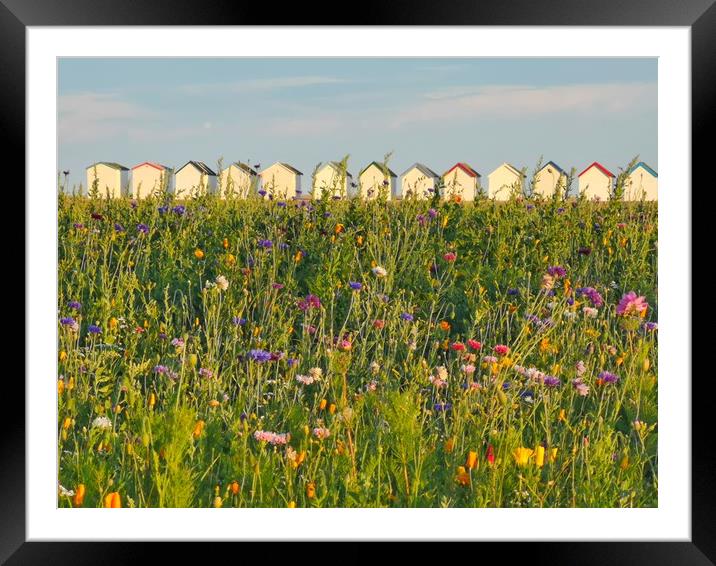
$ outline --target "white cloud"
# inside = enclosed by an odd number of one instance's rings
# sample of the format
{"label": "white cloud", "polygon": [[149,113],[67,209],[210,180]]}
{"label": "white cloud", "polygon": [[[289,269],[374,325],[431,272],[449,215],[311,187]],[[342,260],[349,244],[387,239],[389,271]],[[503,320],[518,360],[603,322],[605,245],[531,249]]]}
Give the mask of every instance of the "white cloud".
{"label": "white cloud", "polygon": [[237,93],[270,91],[321,85],[345,83],[347,80],[335,77],[323,76],[294,76],[292,77],[282,77],[251,79],[223,82],[185,85],[178,88],[182,93],[193,95],[203,95],[213,93]]}
{"label": "white cloud", "polygon": [[130,102],[120,99],[116,94],[88,93],[83,93],[62,95],[58,97],[58,134],[61,141],[66,142],[90,142],[115,136],[126,132],[129,124],[138,121],[152,118],[153,113],[146,109]]}
{"label": "white cloud", "polygon": [[410,104],[397,112],[389,121],[393,128],[413,123],[478,118],[521,118],[569,112],[593,112],[601,114],[611,114],[628,112],[638,108],[656,107],[656,83],[611,83],[607,84],[586,84],[537,87],[520,85],[460,86],[439,89],[425,94],[423,100]]}

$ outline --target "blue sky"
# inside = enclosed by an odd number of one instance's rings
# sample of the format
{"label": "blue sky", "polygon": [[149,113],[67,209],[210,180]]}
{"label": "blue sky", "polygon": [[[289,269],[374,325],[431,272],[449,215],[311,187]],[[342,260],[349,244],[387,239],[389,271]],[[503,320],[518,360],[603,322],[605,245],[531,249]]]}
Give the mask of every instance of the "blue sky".
{"label": "blue sky", "polygon": [[484,176],[504,161],[532,170],[540,155],[567,170],[573,166],[578,173],[595,159],[616,172],[636,155],[657,170],[657,59],[620,58],[240,58],[210,59],[203,58],[61,58],[58,62],[58,170],[70,170],[70,184],[84,183],[85,167],[96,161],[115,161],[129,167],[148,160],[178,167],[190,159],[203,161],[216,170],[218,160],[260,163],[262,167],[284,160],[302,171],[308,184],[315,165],[350,154],[349,171],[355,174],[364,166],[392,151],[391,168],[399,174],[417,160],[441,174],[457,161],[466,161]]}

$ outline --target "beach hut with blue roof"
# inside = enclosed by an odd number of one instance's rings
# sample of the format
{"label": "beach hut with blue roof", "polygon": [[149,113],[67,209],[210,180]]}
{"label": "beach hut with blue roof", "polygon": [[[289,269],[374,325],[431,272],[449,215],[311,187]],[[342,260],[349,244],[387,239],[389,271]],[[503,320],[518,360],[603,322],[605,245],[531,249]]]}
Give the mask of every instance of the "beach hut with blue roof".
{"label": "beach hut with blue roof", "polygon": [[658,174],[654,169],[645,163],[640,161],[633,166],[630,170],[624,186],[624,200],[642,200],[654,201],[658,200]]}
{"label": "beach hut with blue roof", "polygon": [[548,161],[545,165],[538,170],[532,188],[532,194],[541,196],[545,198],[550,198],[554,195],[558,188],[563,197],[567,181],[567,174],[562,168],[552,161]]}

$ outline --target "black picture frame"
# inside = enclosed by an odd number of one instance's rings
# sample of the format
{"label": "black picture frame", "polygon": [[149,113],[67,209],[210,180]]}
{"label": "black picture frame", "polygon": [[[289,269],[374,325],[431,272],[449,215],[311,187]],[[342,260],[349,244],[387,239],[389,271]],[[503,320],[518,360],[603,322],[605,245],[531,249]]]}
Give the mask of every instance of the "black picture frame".
{"label": "black picture frame", "polygon": [[[706,192],[713,182],[706,136],[713,133],[716,92],[716,6],[713,0],[689,0],[683,3],[666,0],[597,1],[577,0],[489,2],[464,0],[436,3],[424,0],[398,1],[391,4],[370,0],[352,8],[340,22],[335,5],[327,3],[287,4],[269,14],[261,6],[220,0],[145,0],[138,2],[115,0],[0,0],[0,115],[8,162],[18,165],[16,173],[23,176],[25,128],[26,26],[168,25],[388,25],[653,26],[687,26],[691,28],[692,130],[692,186],[703,186]],[[707,372],[692,380],[692,533],[691,542],[546,542],[485,544],[474,559],[484,560],[489,552],[538,564],[716,564],[716,471],[713,458],[714,436],[708,415],[712,409],[711,375]],[[24,384],[19,378],[7,376],[3,381],[2,399],[12,401],[19,413],[12,421],[6,414],[1,436],[3,461],[0,471],[0,560],[9,564],[128,563],[132,560],[168,560],[166,544],[26,542],[25,490],[25,473]],[[181,562],[211,559],[206,547],[181,546]],[[697,372],[686,366],[678,378],[685,381]],[[519,546],[509,551],[505,545]],[[26,305],[33,297],[24,296]],[[330,559],[330,550],[323,557]]]}

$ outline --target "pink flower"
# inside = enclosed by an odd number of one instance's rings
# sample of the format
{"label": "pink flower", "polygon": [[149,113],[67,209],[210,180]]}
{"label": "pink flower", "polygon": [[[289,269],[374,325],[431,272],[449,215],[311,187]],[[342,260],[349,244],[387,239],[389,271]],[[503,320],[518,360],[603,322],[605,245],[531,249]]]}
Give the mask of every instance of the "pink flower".
{"label": "pink flower", "polygon": [[624,294],[619,303],[616,310],[617,315],[623,316],[635,314],[640,315],[646,312],[648,305],[644,296],[637,296],[635,292],[631,291],[631,292]]}
{"label": "pink flower", "polygon": [[473,339],[469,339],[468,338],[467,343],[469,347],[475,350],[480,350],[482,346],[482,344],[478,341]]}
{"label": "pink flower", "polygon": [[457,254],[453,252],[448,252],[443,255],[443,259],[448,262],[453,262],[456,260]]}
{"label": "pink flower", "polygon": [[504,345],[496,345],[494,348],[494,352],[499,355],[503,356],[508,354],[510,350],[508,346]]}
{"label": "pink flower", "polygon": [[313,429],[313,434],[316,438],[321,439],[322,439],[326,438],[330,436],[330,430],[326,428],[318,427],[317,427]]}

